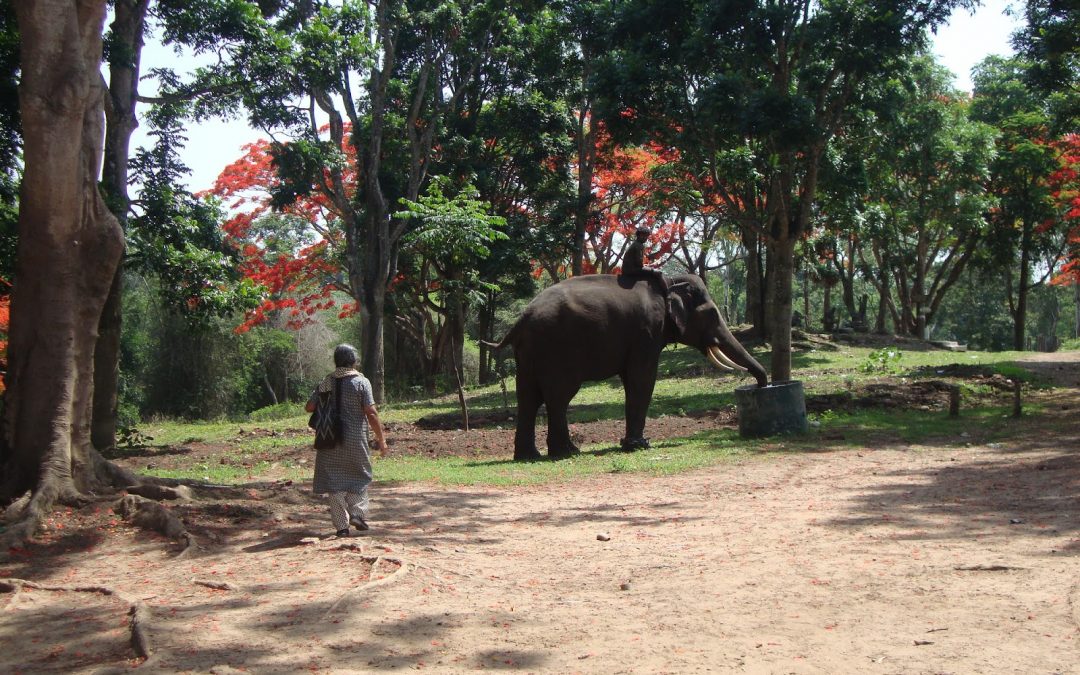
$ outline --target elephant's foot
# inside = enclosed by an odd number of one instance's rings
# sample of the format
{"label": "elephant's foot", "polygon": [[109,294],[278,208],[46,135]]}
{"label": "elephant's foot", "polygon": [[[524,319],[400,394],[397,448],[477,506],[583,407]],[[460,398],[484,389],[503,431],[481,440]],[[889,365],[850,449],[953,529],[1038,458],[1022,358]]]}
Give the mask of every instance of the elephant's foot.
{"label": "elephant's foot", "polygon": [[581,453],[580,449],[571,442],[568,446],[560,448],[550,447],[548,449],[548,456],[552,459],[565,459]]}
{"label": "elephant's foot", "polygon": [[623,438],[620,442],[620,449],[625,452],[631,452],[643,449],[649,449],[651,446],[647,438],[641,437],[635,438]]}
{"label": "elephant's foot", "polygon": [[515,448],[514,461],[527,462],[540,461],[544,459],[543,455],[534,446],[530,448]]}

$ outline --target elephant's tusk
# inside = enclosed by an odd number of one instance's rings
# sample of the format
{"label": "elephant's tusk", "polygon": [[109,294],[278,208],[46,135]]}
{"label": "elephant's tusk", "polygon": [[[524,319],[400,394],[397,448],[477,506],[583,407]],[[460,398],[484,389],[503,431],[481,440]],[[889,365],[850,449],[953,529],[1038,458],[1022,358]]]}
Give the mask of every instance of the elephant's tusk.
{"label": "elephant's tusk", "polygon": [[748,369],[736,363],[732,360],[717,346],[712,346],[709,351],[722,363],[732,369],[744,372],[748,372]]}
{"label": "elephant's tusk", "polygon": [[714,352],[718,348],[710,347],[706,352],[707,357],[712,364],[719,369],[730,372],[734,370],[733,368],[723,363],[719,360]]}

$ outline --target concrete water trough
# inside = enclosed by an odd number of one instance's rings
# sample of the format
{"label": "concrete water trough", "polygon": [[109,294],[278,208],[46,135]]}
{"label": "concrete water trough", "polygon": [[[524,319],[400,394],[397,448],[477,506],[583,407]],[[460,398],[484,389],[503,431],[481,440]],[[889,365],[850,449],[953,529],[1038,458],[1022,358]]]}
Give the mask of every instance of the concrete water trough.
{"label": "concrete water trough", "polygon": [[747,438],[752,438],[794,433],[805,433],[808,428],[804,393],[801,381],[787,381],[769,384],[765,388],[754,385],[747,385],[736,388],[735,395],[738,413],[740,436]]}

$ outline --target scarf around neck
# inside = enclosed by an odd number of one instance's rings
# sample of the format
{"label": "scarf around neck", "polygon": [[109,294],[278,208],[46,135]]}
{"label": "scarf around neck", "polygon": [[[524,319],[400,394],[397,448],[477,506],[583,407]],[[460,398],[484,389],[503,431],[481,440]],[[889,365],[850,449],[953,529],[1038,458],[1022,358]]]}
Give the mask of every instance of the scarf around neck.
{"label": "scarf around neck", "polygon": [[360,372],[353,368],[347,367],[338,367],[331,373],[326,376],[318,386],[318,392],[325,393],[331,391],[335,380],[341,378],[360,376]]}

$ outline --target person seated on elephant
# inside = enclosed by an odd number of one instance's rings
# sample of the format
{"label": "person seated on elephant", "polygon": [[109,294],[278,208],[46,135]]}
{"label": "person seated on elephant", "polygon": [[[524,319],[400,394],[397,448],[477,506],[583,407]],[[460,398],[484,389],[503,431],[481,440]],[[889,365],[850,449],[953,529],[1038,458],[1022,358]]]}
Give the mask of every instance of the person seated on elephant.
{"label": "person seated on elephant", "polygon": [[648,227],[642,226],[636,229],[634,241],[625,253],[621,270],[621,275],[631,277],[639,277],[643,278],[654,277],[659,281],[662,291],[666,296],[668,289],[668,285],[662,271],[656,268],[646,266],[644,248],[652,231]]}

